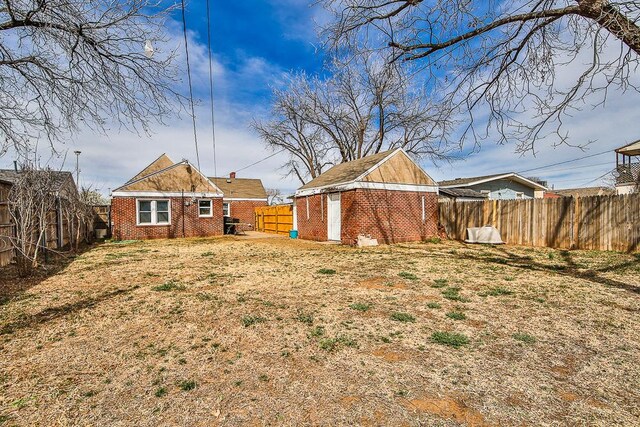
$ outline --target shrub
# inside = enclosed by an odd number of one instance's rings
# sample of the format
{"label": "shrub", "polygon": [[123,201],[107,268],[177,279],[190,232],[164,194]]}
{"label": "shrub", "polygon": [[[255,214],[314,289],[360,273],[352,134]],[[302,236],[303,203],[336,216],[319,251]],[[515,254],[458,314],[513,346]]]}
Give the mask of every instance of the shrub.
{"label": "shrub", "polygon": [[453,347],[458,348],[469,343],[469,339],[464,335],[456,333],[437,331],[432,334],[431,338],[432,342]]}
{"label": "shrub", "polygon": [[399,312],[395,312],[391,314],[391,319],[395,321],[404,322],[415,322],[415,317],[407,313]]}
{"label": "shrub", "polygon": [[452,319],[455,320],[462,320],[466,319],[466,315],[464,313],[457,311],[447,312],[446,315],[447,317]]}

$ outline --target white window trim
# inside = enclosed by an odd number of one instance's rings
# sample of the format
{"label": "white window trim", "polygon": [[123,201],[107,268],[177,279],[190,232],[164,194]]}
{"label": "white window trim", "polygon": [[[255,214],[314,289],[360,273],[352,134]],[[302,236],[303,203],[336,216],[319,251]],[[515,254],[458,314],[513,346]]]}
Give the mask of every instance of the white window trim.
{"label": "white window trim", "polygon": [[[142,198],[140,199],[136,199],[136,226],[166,226],[171,225],[171,199],[146,199]],[[140,211],[139,206],[140,201],[147,201],[151,202],[151,223],[140,223],[139,220],[140,219],[139,215]],[[164,222],[160,223],[157,222],[157,215],[156,202],[165,200],[168,204],[168,222]]]}
{"label": "white window trim", "polygon": [[[201,218],[209,218],[213,217],[213,201],[210,199],[198,199],[197,201],[198,217]],[[200,203],[201,201],[205,201],[209,202],[209,214],[207,215],[202,215],[200,212]]]}
{"label": "white window trim", "polygon": [[[231,217],[231,203],[229,202],[223,202],[223,217]],[[226,215],[224,212],[224,206],[227,205],[227,209],[228,211]]]}

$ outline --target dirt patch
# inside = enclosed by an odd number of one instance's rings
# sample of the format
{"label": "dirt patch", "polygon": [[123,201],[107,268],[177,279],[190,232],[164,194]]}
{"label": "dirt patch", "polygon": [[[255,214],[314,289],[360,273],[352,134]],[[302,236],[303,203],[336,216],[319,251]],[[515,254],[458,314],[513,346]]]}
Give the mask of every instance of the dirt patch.
{"label": "dirt patch", "polygon": [[402,361],[407,359],[407,356],[405,354],[395,351],[388,349],[390,348],[383,347],[373,350],[372,355],[383,359],[388,362],[397,362]]}
{"label": "dirt patch", "polygon": [[394,289],[407,289],[406,284],[402,283],[389,281],[389,279],[382,277],[375,277],[361,281],[356,284],[357,287],[361,287],[367,289],[387,290]]}
{"label": "dirt patch", "polygon": [[428,413],[446,419],[454,420],[459,423],[463,423],[470,427],[480,427],[491,426],[485,420],[483,415],[479,412],[469,407],[464,403],[450,397],[439,398],[423,397],[425,398],[409,400],[405,405],[410,410]]}

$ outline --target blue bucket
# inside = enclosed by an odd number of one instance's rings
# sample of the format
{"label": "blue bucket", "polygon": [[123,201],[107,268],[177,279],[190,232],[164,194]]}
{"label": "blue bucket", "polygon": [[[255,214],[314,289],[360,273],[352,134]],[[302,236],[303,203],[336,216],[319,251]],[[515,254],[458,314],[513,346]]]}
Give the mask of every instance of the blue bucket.
{"label": "blue bucket", "polygon": [[289,237],[292,239],[297,239],[298,237],[298,230],[290,230],[289,233]]}

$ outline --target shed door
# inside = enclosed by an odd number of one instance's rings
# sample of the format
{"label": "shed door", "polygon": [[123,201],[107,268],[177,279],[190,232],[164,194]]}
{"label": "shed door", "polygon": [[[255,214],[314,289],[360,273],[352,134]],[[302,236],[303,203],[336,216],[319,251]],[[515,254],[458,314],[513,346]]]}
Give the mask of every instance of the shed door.
{"label": "shed door", "polygon": [[327,216],[328,236],[328,240],[341,241],[341,212],[340,193],[331,193],[327,195]]}

